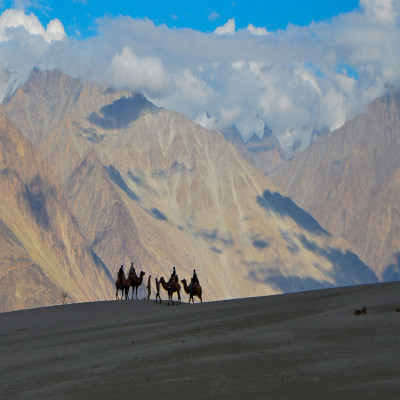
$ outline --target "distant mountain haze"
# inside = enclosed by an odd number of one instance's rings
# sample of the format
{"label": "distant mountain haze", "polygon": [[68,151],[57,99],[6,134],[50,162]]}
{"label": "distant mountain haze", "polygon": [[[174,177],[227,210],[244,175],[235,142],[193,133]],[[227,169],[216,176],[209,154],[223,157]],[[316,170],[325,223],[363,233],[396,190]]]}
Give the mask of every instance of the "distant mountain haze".
{"label": "distant mountain haze", "polygon": [[279,142],[272,132],[265,125],[264,129],[264,133],[261,138],[255,134],[252,136],[245,142],[242,137],[239,131],[234,126],[229,129],[222,132],[226,140],[232,143],[243,157],[255,167],[268,175],[271,171],[284,162],[289,159],[289,155],[284,151]]}
{"label": "distant mountain haze", "polygon": [[[128,267],[132,261],[137,271],[168,279],[174,265],[180,278],[189,279],[195,267],[203,288],[203,300],[211,300],[271,294],[378,281],[373,271],[359,259],[345,240],[333,236],[310,215],[281,193],[278,188],[263,172],[252,166],[222,134],[208,131],[177,112],[157,107],[140,94],[101,88],[66,75],[59,70],[43,72],[35,69],[27,81],[4,106],[4,112],[35,146],[54,172],[75,218],[77,225],[91,252],[103,262],[114,280],[120,264]],[[109,277],[104,274],[102,286],[109,289]],[[113,298],[115,291],[112,286],[107,296]]]}

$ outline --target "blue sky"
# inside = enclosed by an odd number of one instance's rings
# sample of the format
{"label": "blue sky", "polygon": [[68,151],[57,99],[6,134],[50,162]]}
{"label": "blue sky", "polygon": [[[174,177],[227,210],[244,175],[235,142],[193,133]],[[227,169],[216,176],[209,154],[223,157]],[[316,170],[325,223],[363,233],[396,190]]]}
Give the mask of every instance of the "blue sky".
{"label": "blue sky", "polygon": [[346,13],[358,8],[358,0],[309,0],[305,1],[293,0],[260,0],[204,1],[200,2],[184,1],[122,1],[84,0],[10,1],[3,1],[3,9],[14,7],[22,7],[28,12],[33,12],[45,26],[53,18],[60,18],[68,37],[79,35],[83,37],[95,35],[96,19],[106,16],[115,17],[122,15],[134,18],[147,18],[153,21],[156,25],[165,24],[171,28],[189,28],[205,32],[213,32],[217,26],[224,24],[228,19],[235,18],[237,28],[244,28],[251,24],[264,27],[270,31],[286,28],[289,23],[302,26],[307,25],[314,21],[319,21],[331,18],[341,13]]}
{"label": "blue sky", "polygon": [[44,70],[58,68],[70,75],[106,87],[142,92],[157,105],[179,111],[211,130],[220,130],[235,125],[245,138],[264,132],[264,123],[273,131],[282,145],[289,151],[295,143],[301,149],[308,145],[316,132],[337,129],[347,120],[365,109],[368,103],[385,92],[388,82],[400,87],[400,0],[352,0],[318,1],[278,0],[271,1],[233,0],[225,2],[154,1],[146,2],[75,0],[0,0],[0,103],[25,81],[34,66]]}

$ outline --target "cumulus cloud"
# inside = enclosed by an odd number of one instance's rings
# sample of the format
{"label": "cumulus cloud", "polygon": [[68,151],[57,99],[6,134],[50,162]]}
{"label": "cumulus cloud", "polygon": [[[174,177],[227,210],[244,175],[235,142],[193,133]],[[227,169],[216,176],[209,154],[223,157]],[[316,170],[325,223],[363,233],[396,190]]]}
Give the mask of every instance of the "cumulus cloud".
{"label": "cumulus cloud", "polygon": [[59,41],[66,38],[66,34],[63,26],[58,19],[51,20],[45,29],[38,19],[34,14],[27,15],[23,10],[8,9],[3,12],[0,17],[0,42],[12,40],[12,35],[11,31],[17,28],[22,28],[31,35],[36,35],[42,37],[46,42],[50,43],[54,40]]}
{"label": "cumulus cloud", "polygon": [[234,34],[236,30],[236,26],[235,19],[233,18],[231,19],[230,19],[223,25],[216,28],[214,33],[218,35]]}
{"label": "cumulus cloud", "polygon": [[59,68],[73,76],[79,76],[100,84],[142,91],[158,105],[181,111],[194,120],[211,129],[222,129],[235,124],[245,139],[254,133],[262,135],[264,123],[273,131],[283,145],[289,149],[295,144],[301,148],[305,148],[316,133],[340,127],[345,121],[364,109],[367,103],[383,93],[386,82],[400,86],[400,43],[399,2],[388,0],[360,0],[358,10],[306,26],[288,26],[286,30],[271,32],[251,24],[237,29],[235,20],[231,19],[212,33],[204,33],[189,29],[170,29],[164,25],[156,25],[148,19],[135,19],[127,17],[97,19],[97,35],[83,40],[67,38],[61,23],[55,19],[45,29],[33,14],[28,15],[14,10],[6,10],[0,17],[0,98],[15,88],[17,79],[22,82],[34,65],[42,69]]}
{"label": "cumulus cloud", "polygon": [[394,24],[398,15],[398,13],[395,7],[395,0],[361,0],[360,3],[364,10],[367,17],[370,21],[375,22],[382,24]]}
{"label": "cumulus cloud", "polygon": [[268,30],[264,27],[256,27],[252,24],[250,23],[247,27],[246,29],[251,33],[255,35],[267,35],[269,34]]}
{"label": "cumulus cloud", "polygon": [[111,82],[116,87],[128,87],[132,90],[139,91],[145,91],[151,95],[158,96],[168,92],[171,87],[171,80],[169,76],[166,72],[160,59],[156,57],[148,57],[140,58],[135,55],[129,47],[124,47],[120,53],[116,53],[111,62]]}

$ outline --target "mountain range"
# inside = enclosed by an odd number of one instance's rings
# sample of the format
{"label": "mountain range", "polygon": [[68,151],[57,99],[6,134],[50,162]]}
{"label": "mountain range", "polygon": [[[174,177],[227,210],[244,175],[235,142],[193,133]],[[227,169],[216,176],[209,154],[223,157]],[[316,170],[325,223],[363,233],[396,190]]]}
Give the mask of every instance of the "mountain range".
{"label": "mountain range", "polygon": [[[146,271],[145,277],[168,276],[175,265],[180,278],[189,279],[194,268],[198,272],[205,300],[227,299],[373,282],[379,280],[371,268],[358,257],[349,243],[328,229],[281,191],[264,172],[287,164],[273,135],[265,135],[258,150],[253,149],[249,154],[276,154],[276,159],[263,162],[266,168],[257,169],[222,133],[208,131],[177,112],[157,107],[139,93],[102,88],[58,71],[41,71],[35,68],[28,79],[2,107],[1,142],[3,146],[1,185],[8,188],[1,196],[0,230],[3,244],[0,278],[2,298],[1,311],[44,305],[55,304],[60,292],[66,292],[73,302],[114,298],[113,280],[121,263],[127,267],[132,261],[137,271]],[[21,177],[17,191],[9,180],[9,170]],[[36,287],[30,288],[31,271],[39,271]],[[29,290],[34,298],[30,303],[21,299]],[[14,262],[18,257],[26,263]]]}
{"label": "mountain range", "polygon": [[374,271],[381,280],[398,280],[400,276],[400,143],[400,90],[390,86],[386,94],[372,102],[364,112],[348,122],[341,128],[318,138],[308,149],[295,155],[292,160],[277,167],[271,174],[271,178],[298,204],[313,215],[323,227],[331,233],[344,238],[351,244],[358,254]]}

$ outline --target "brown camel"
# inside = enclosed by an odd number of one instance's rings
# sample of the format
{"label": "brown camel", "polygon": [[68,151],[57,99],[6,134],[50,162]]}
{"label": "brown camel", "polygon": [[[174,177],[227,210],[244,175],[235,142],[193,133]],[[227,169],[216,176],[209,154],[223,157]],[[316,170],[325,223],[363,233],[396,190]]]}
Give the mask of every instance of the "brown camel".
{"label": "brown camel", "polygon": [[135,268],[131,268],[129,272],[129,276],[128,277],[130,286],[132,286],[132,301],[133,299],[135,290],[136,288],[136,300],[138,300],[138,294],[137,296],[138,289],[141,285],[143,281],[143,277],[145,274],[145,272],[141,271],[138,278],[134,269]]}
{"label": "brown camel", "polygon": [[[187,284],[186,279],[182,279],[181,281],[184,287],[185,292],[188,294],[189,294],[189,305],[192,299],[193,304],[194,302],[194,296],[197,296],[200,300],[202,303],[202,289],[199,283],[198,282],[194,283],[190,283],[192,284],[189,286]],[[194,284],[193,288],[190,287]]]}
{"label": "brown camel", "polygon": [[116,300],[118,300],[118,291],[121,290],[121,300],[123,299],[124,293],[125,291],[125,299],[127,299],[129,288],[130,286],[129,279],[130,278],[126,279],[123,269],[123,268],[122,264],[121,267],[118,273],[116,283],[115,281],[116,291]]}
{"label": "brown camel", "polygon": [[173,293],[177,292],[178,300],[177,304],[180,304],[181,300],[180,292],[181,286],[177,278],[177,277],[171,279],[167,282],[165,282],[164,277],[161,277],[159,282],[168,293],[168,304],[169,306],[171,301],[172,305],[176,304],[172,300]]}

